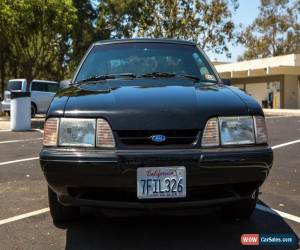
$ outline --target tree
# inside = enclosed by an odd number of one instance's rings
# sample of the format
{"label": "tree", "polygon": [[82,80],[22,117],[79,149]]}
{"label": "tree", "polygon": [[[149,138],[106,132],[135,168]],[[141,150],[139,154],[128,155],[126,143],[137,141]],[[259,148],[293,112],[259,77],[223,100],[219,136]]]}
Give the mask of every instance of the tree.
{"label": "tree", "polygon": [[246,28],[244,32],[242,32],[239,38],[239,42],[245,46],[246,50],[244,54],[238,58],[239,60],[259,58],[294,53],[300,53],[300,25],[299,20],[300,4],[299,0],[261,0],[261,4],[259,8],[259,12],[258,16],[251,25]]}
{"label": "tree", "polygon": [[134,36],[136,29],[137,28],[142,25],[150,25],[150,22],[146,24],[147,16],[152,12],[148,8],[147,1],[139,0],[129,0],[125,1],[119,0],[101,0],[98,6],[98,14],[96,31],[97,33],[97,38],[101,40],[105,39],[114,38],[128,38]]}
{"label": "tree", "polygon": [[197,42],[201,48],[218,53],[228,52],[227,42],[233,41],[234,37],[234,24],[232,20],[232,12],[238,8],[237,0],[142,0],[130,0],[126,1],[116,0],[102,0],[99,5],[99,16],[97,25],[97,29],[101,36],[106,38],[111,37],[119,38],[126,37],[151,37],[170,38],[190,40]]}
{"label": "tree", "polygon": [[[3,97],[4,96],[5,84],[6,74],[8,70],[9,57],[10,53],[10,49],[9,42],[4,35],[4,32],[7,26],[7,24],[10,24],[12,20],[12,15],[9,15],[5,21],[0,17],[0,68],[0,97],[2,96]],[[0,1],[0,15],[8,14],[7,6],[6,6],[4,1]]]}
{"label": "tree", "polygon": [[72,71],[78,65],[81,59],[88,48],[96,39],[95,23],[98,16],[96,6],[96,2],[89,0],[73,0],[73,4],[77,11],[77,19],[73,29],[71,33],[72,41],[72,53],[70,59],[71,64],[70,66]]}
{"label": "tree", "polygon": [[74,8],[71,0],[34,0],[36,1],[24,0],[13,1],[7,0],[0,0],[1,4],[0,13],[0,24],[1,38],[8,42],[10,52],[9,57],[10,69],[15,68],[14,77],[24,77],[30,82],[33,78],[42,77],[58,80],[62,78],[64,74],[66,56],[70,49],[70,32],[73,28],[73,24],[76,19],[76,9]]}
{"label": "tree", "polygon": [[1,46],[0,53],[0,97],[2,96],[3,98],[4,94],[5,86],[5,81],[8,64],[9,52],[9,45],[7,41],[1,36],[1,30],[0,32],[0,42]]}

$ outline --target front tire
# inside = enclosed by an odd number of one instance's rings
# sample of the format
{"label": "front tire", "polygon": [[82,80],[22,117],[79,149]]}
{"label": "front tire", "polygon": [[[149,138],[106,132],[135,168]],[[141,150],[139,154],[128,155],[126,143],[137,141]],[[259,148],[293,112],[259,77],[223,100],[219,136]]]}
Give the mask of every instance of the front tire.
{"label": "front tire", "polygon": [[36,114],[37,110],[36,106],[32,103],[31,106],[31,117],[34,118]]}
{"label": "front tire", "polygon": [[259,190],[256,190],[250,198],[246,199],[223,206],[222,209],[223,216],[227,218],[232,219],[246,220],[250,218],[254,211],[257,203]]}
{"label": "front tire", "polygon": [[50,213],[52,217],[54,224],[64,223],[66,222],[70,222],[76,219],[80,216],[80,207],[66,206],[63,205],[59,202],[57,194],[48,187],[48,195],[49,203]]}

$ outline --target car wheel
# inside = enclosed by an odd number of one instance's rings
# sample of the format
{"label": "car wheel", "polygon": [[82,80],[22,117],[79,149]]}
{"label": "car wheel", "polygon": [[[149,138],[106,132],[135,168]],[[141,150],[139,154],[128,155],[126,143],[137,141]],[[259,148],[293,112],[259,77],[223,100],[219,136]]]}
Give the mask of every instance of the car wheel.
{"label": "car wheel", "polygon": [[54,224],[58,224],[68,222],[70,222],[76,219],[80,216],[80,207],[66,206],[62,205],[58,200],[57,194],[48,187],[48,195],[49,203],[50,213],[52,217]]}
{"label": "car wheel", "polygon": [[231,203],[222,207],[222,212],[224,217],[231,219],[238,219],[242,220],[249,219],[253,213],[255,209],[258,197],[258,195],[259,191],[257,189],[250,198],[241,200],[237,202]]}
{"label": "car wheel", "polygon": [[36,106],[33,104],[31,104],[31,117],[34,118],[36,114],[37,110]]}

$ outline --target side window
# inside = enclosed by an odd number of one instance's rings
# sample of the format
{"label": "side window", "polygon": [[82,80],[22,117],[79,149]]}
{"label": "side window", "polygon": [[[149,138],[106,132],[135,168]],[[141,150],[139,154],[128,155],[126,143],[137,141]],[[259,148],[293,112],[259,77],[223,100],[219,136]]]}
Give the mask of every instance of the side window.
{"label": "side window", "polygon": [[12,91],[18,90],[22,90],[22,82],[20,81],[10,81],[8,84],[7,90]]}
{"label": "side window", "polygon": [[47,90],[47,84],[42,82],[33,82],[31,88],[32,91],[41,91],[46,92]]}
{"label": "side window", "polygon": [[50,83],[48,83],[47,86],[47,88],[48,86],[47,91],[50,92],[56,93],[58,90],[59,89],[58,84]]}

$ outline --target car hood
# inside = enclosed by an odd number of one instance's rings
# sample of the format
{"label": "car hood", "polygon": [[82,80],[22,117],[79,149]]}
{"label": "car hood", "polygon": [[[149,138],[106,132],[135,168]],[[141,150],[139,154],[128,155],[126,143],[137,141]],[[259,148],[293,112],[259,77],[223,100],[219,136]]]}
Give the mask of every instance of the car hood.
{"label": "car hood", "polygon": [[[55,105],[57,114],[60,114],[66,117],[102,117],[108,120],[114,130],[136,130],[195,129],[203,128],[206,122],[210,117],[217,116],[247,115],[261,112],[259,106],[249,99],[243,97],[244,92],[222,85],[212,85],[196,83],[196,84],[189,80],[179,79],[172,80],[172,84],[170,84],[171,79],[136,79],[132,80],[111,80],[103,83],[89,84],[69,88],[59,93],[52,104],[49,112],[55,112]],[[59,113],[57,108],[60,106],[61,108]]]}

